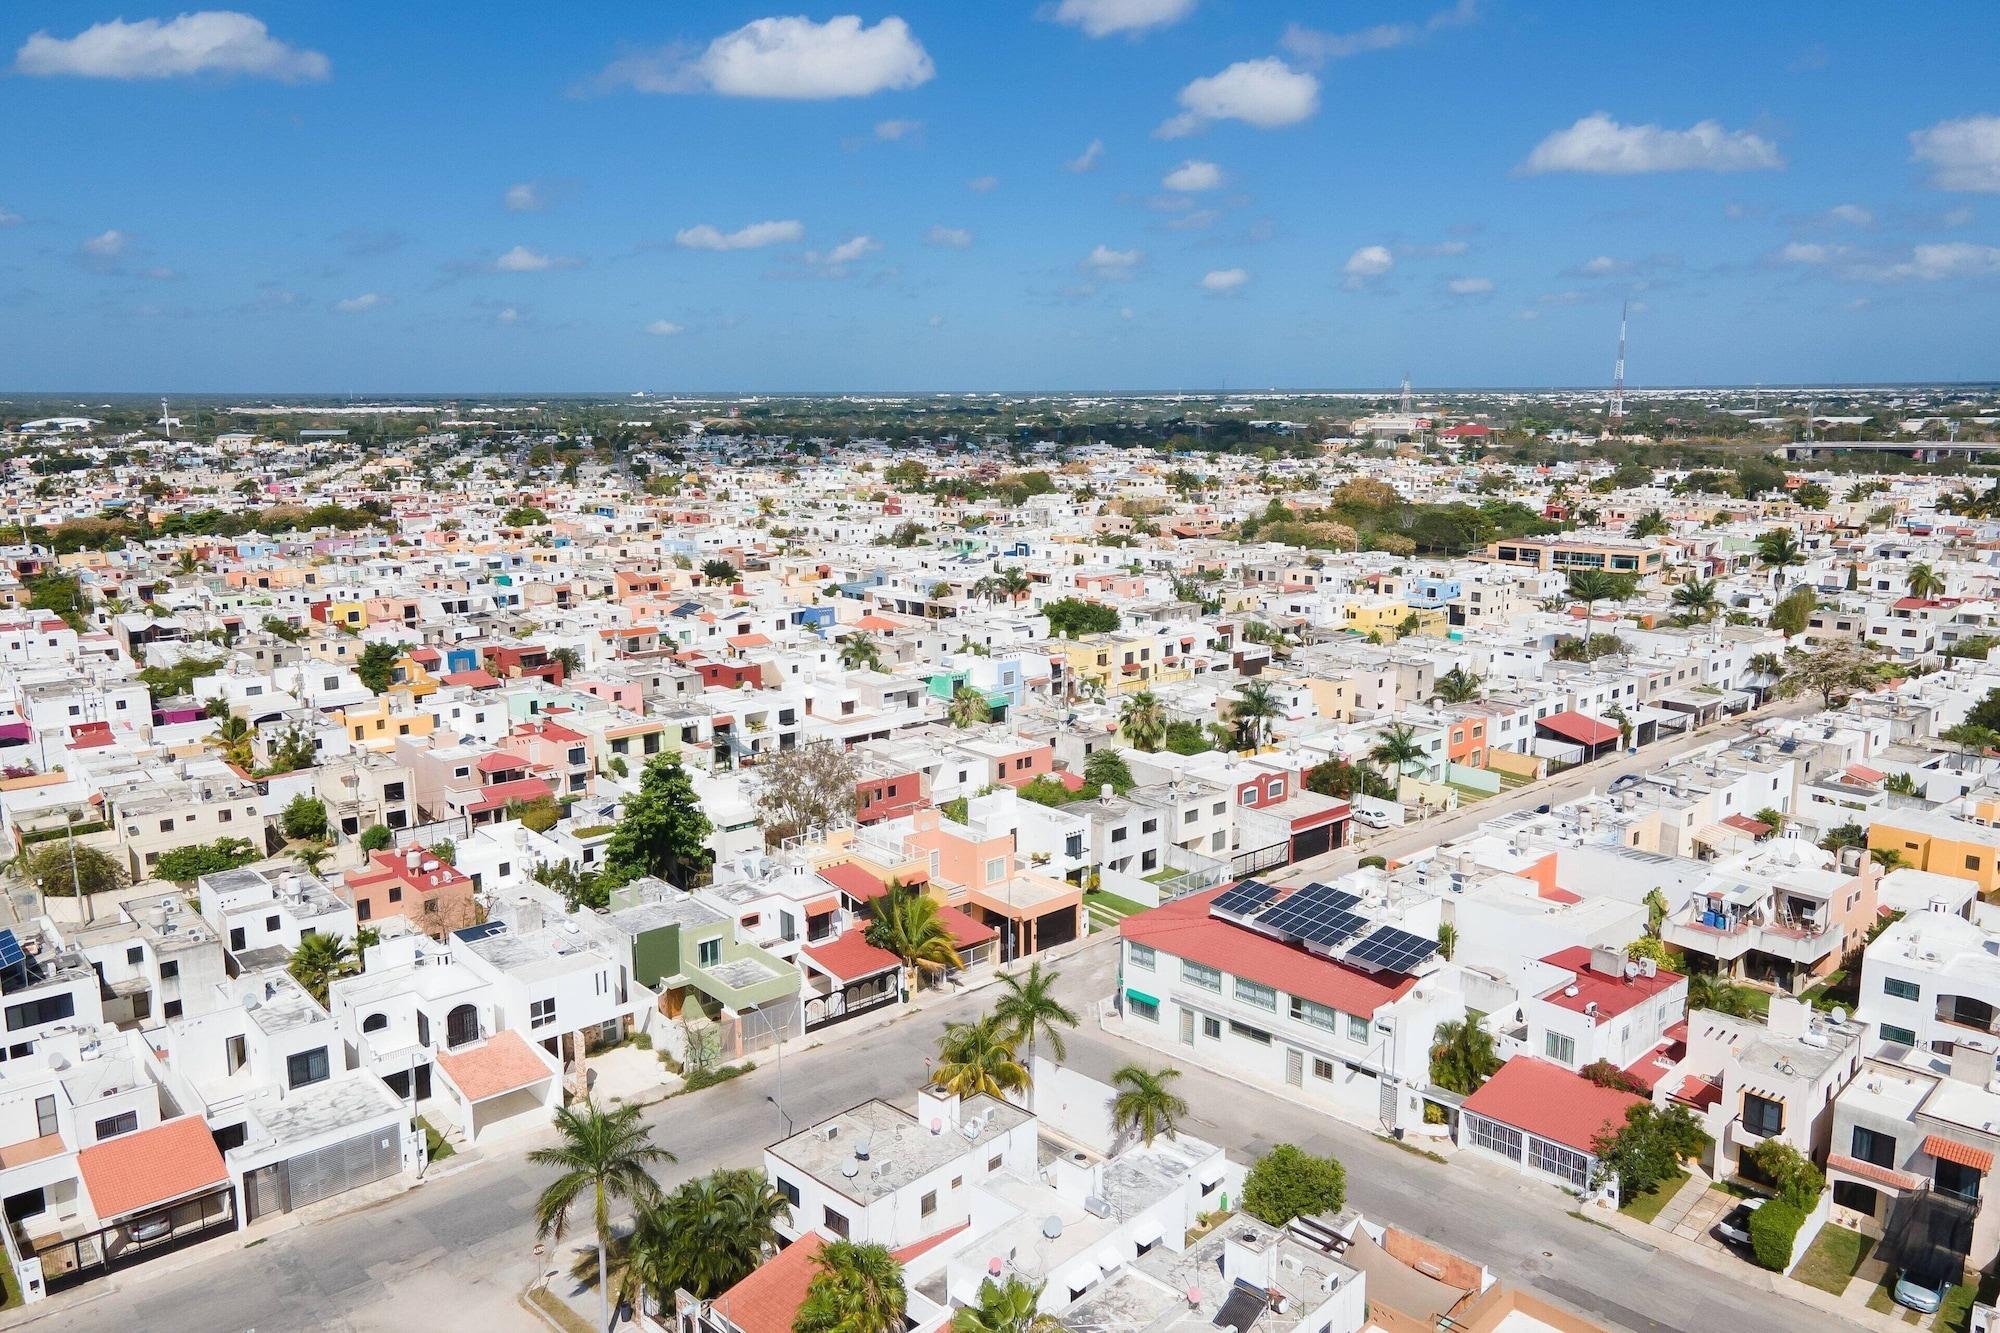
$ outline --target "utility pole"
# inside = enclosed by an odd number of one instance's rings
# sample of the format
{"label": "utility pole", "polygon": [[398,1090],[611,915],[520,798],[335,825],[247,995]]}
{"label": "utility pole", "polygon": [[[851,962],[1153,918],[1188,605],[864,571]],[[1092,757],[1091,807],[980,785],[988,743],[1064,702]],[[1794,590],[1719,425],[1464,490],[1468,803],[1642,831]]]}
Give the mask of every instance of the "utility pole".
{"label": "utility pole", "polygon": [[1622,434],[1622,419],[1624,415],[1624,393],[1627,315],[1628,302],[1621,302],[1621,315],[1618,345],[1609,415],[1613,435]]}

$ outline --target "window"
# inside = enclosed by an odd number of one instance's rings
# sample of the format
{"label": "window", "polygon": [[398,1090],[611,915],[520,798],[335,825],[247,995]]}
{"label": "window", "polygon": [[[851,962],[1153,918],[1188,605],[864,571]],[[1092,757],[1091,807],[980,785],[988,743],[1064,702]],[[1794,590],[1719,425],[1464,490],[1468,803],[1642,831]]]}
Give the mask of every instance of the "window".
{"label": "window", "polygon": [[1267,799],[1277,800],[1283,797],[1284,788],[1282,780],[1269,782],[1266,792]]}
{"label": "window", "polygon": [[1833,1183],[1833,1201],[1836,1207],[1849,1209],[1872,1218],[1876,1213],[1880,1197],[1874,1188],[1851,1181],[1838,1181]]}
{"label": "window", "polygon": [[721,943],[720,938],[701,940],[697,945],[698,965],[706,968],[719,965],[721,958]]}
{"label": "window", "polygon": [[532,1028],[550,1025],[555,1021],[555,1001],[553,996],[532,1001],[530,1007],[530,1024]]}
{"label": "window", "polygon": [[1477,1116],[1465,1116],[1470,1141],[1475,1145],[1496,1153],[1516,1162],[1521,1162],[1523,1153],[1521,1131]]}
{"label": "window", "polygon": [[1204,1016],[1202,1020],[1202,1031],[1205,1038],[1213,1040],[1219,1040],[1222,1034],[1222,1025],[1220,1019]]}
{"label": "window", "polygon": [[126,952],[126,961],[128,965],[138,966],[143,962],[143,948],[139,946],[130,946]]}
{"label": "window", "polygon": [[1260,1044],[1268,1046],[1271,1042],[1270,1033],[1232,1021],[1228,1025],[1232,1034]]}
{"label": "window", "polygon": [[1238,1001],[1275,1012],[1276,1008],[1276,992],[1270,987],[1239,977],[1234,980],[1233,989],[1235,997]]}
{"label": "window", "polygon": [[828,1230],[839,1236],[844,1238],[849,1235],[849,1220],[845,1215],[830,1207],[823,1207],[824,1224]]}
{"label": "window", "polygon": [[1879,1035],[1882,1041],[1909,1047],[1915,1047],[1917,1039],[1914,1030],[1882,1022],[1879,1026]]}
{"label": "window", "polygon": [[1137,1017],[1150,1022],[1158,1022],[1158,1006],[1154,1002],[1140,998],[1135,994],[1128,991],[1127,996],[1129,1005],[1133,1013]]}
{"label": "window", "polygon": [[9,1006],[5,1009],[5,1024],[8,1031],[16,1031],[72,1017],[76,1011],[74,995],[66,992]]}
{"label": "window", "polygon": [[1893,1168],[1895,1164],[1896,1139],[1892,1136],[1857,1125],[1853,1128],[1852,1147],[1852,1156],[1861,1161],[1884,1167]]}
{"label": "window", "polygon": [[37,1097],[35,1105],[37,1120],[37,1137],[45,1137],[58,1132],[56,1097],[50,1095]]}
{"label": "window", "polygon": [[19,1222],[26,1218],[40,1214],[47,1209],[43,1188],[38,1187],[7,1197],[4,1203],[4,1216],[8,1222]]}
{"label": "window", "polygon": [[1218,969],[1187,960],[1181,960],[1181,978],[1191,985],[1219,994],[1222,990],[1221,975]]}
{"label": "window", "polygon": [[167,961],[161,963],[159,973],[162,980],[176,979],[178,975],[178,961]]}
{"label": "window", "polygon": [[1782,1131],[1784,1103],[1746,1092],[1744,1096],[1741,1120],[1746,1131],[1764,1137],[1774,1137]]}
{"label": "window", "polygon": [[99,1141],[135,1132],[138,1127],[137,1111],[128,1111],[96,1121],[94,1129],[95,1138]]}
{"label": "window", "polygon": [[1313,1077],[1330,1082],[1334,1076],[1334,1066],[1332,1061],[1314,1057],[1312,1064]]}
{"label": "window", "polygon": [[1293,1019],[1330,1032],[1336,1031],[1337,1011],[1325,1006],[1293,996],[1290,1002],[1291,1015]]}
{"label": "window", "polygon": [[1350,1040],[1365,1042],[1369,1039],[1369,1026],[1367,1018],[1357,1015],[1348,1015],[1348,1036]]}
{"label": "window", "polygon": [[1575,1058],[1575,1044],[1573,1038],[1559,1033],[1550,1032],[1545,1034],[1545,1053],[1549,1059],[1565,1065],[1573,1065]]}
{"label": "window", "polygon": [[1918,1000],[1921,995],[1921,987],[1917,983],[1893,977],[1885,977],[1883,985],[1884,994],[1901,999]]}
{"label": "window", "polygon": [[1528,1165],[1562,1179],[1574,1186],[1581,1187],[1587,1183],[1589,1159],[1586,1155],[1539,1138],[1530,1137],[1528,1141],[1529,1152]]}
{"label": "window", "polygon": [[1148,946],[1131,943],[1128,947],[1128,958],[1131,966],[1144,970],[1151,971],[1155,969],[1156,954],[1154,949]]}
{"label": "window", "polygon": [[1111,835],[1111,841],[1115,843],[1127,840],[1129,831],[1126,827],[1120,826],[1113,829]]}
{"label": "window", "polygon": [[989,1158],[987,1165],[987,1169],[989,1173],[997,1172],[1001,1169],[1004,1159],[1003,1155],[997,1154]]}
{"label": "window", "polygon": [[986,881],[990,883],[1002,880],[1006,877],[1006,858],[992,858],[987,860],[985,870]]}
{"label": "window", "polygon": [[1977,1168],[1938,1158],[1935,1165],[1934,1181],[1937,1191],[1963,1199],[1978,1200],[1981,1173]]}
{"label": "window", "polygon": [[929,1218],[935,1213],[937,1204],[937,1195],[935,1189],[922,1195],[920,1201],[920,1217]]}
{"label": "window", "polygon": [[294,1089],[327,1080],[330,1076],[330,1072],[327,1047],[320,1047],[312,1050],[296,1053],[288,1057],[287,1065],[289,1086]]}

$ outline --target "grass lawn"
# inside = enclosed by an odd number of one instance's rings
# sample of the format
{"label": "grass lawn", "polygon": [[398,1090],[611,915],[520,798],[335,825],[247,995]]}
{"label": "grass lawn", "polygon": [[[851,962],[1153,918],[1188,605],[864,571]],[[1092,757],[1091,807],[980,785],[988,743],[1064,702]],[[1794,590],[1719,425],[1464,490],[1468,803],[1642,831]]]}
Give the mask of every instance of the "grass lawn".
{"label": "grass lawn", "polygon": [[11,1309],[21,1304],[21,1297],[10,1266],[0,1264],[0,1311]]}
{"label": "grass lawn", "polygon": [[1850,1229],[1829,1225],[1823,1227],[1793,1273],[1796,1279],[1837,1296],[1841,1295],[1872,1249],[1872,1240]]}
{"label": "grass lawn", "polygon": [[1083,896],[1086,908],[1096,908],[1103,914],[1119,918],[1148,910],[1144,905],[1118,895],[1101,890],[1090,890]]}
{"label": "grass lawn", "polygon": [[1968,1326],[1971,1308],[1975,1301],[1992,1304],[2000,1293],[2000,1275],[1987,1275],[1977,1284],[1960,1284],[1948,1290],[1945,1294],[1933,1324],[1938,1333],[1964,1333]]}
{"label": "grass lawn", "polygon": [[1678,1171],[1657,1183],[1653,1189],[1639,1194],[1620,1206],[1620,1212],[1640,1222],[1652,1223],[1667,1203],[1671,1201],[1688,1179],[1688,1172]]}
{"label": "grass lawn", "polygon": [[1895,1303],[1893,1299],[1893,1278],[1871,1292],[1866,1302],[1867,1308],[1878,1313],[1888,1314],[1900,1317],[1903,1322],[1915,1325],[1919,1318],[1917,1313]]}
{"label": "grass lawn", "polygon": [[419,1117],[418,1121],[426,1136],[428,1160],[433,1163],[442,1161],[456,1155],[456,1148],[426,1119]]}
{"label": "grass lawn", "polygon": [[1158,885],[1177,879],[1185,872],[1177,871],[1170,868],[1163,868],[1142,877],[1148,882]]}

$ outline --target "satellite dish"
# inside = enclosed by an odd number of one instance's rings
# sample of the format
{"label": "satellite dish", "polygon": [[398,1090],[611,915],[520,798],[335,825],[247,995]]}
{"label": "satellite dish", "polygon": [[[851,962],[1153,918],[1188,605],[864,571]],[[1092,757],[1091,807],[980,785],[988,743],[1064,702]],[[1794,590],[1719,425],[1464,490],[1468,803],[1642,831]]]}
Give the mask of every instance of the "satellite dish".
{"label": "satellite dish", "polygon": [[1833,1024],[1838,1026],[1847,1024],[1848,1018],[1847,1010],[1841,1006],[1836,1006],[1831,1009],[1829,1016]]}

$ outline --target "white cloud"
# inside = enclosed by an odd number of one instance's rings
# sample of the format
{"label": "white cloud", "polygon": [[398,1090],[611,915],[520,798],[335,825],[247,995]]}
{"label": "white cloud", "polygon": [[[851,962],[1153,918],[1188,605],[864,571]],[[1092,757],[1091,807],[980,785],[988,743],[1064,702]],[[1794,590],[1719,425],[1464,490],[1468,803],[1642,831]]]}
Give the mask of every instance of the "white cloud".
{"label": "white cloud", "polygon": [[1606,276],[1618,273],[1628,267],[1626,262],[1607,255],[1600,255],[1592,258],[1580,266],[1578,271],[1587,276]]}
{"label": "white cloud", "polygon": [[1845,203],[1835,206],[1827,212],[1830,220],[1860,227],[1868,227],[1874,225],[1875,217],[1871,211],[1859,205],[1851,203]]}
{"label": "white cloud", "polygon": [[496,322],[502,325],[511,325],[519,321],[521,317],[517,307],[509,306],[500,310],[496,316]]}
{"label": "white cloud", "polygon": [[1470,276],[1452,279],[1447,284],[1447,289],[1451,294],[1463,296],[1490,294],[1495,286],[1490,278]]}
{"label": "white cloud", "polygon": [[967,183],[968,188],[976,193],[989,193],[996,189],[1000,183],[998,177],[993,175],[983,175],[970,179]]}
{"label": "white cloud", "polygon": [[1056,22],[1078,27],[1089,37],[1098,38],[1119,33],[1135,33],[1179,22],[1194,10],[1196,0],[1060,0],[1052,15]]}
{"label": "white cloud", "polygon": [[1470,246],[1466,242],[1458,238],[1430,244],[1411,244],[1398,247],[1398,251],[1403,257],[1418,258],[1453,257],[1466,253]]}
{"label": "white cloud", "polygon": [[3,206],[0,206],[0,227],[8,227],[19,225],[23,220],[22,216],[9,210]]}
{"label": "white cloud", "polygon": [[1451,8],[1436,12],[1422,23],[1395,23],[1381,24],[1349,33],[1330,33],[1311,29],[1295,23],[1289,26],[1281,39],[1281,45],[1298,59],[1318,63],[1414,44],[1439,31],[1472,23],[1478,19],[1478,0],[1458,0]]}
{"label": "white cloud", "polygon": [[[1954,228],[1968,226],[1975,220],[1975,211],[1968,207],[1958,207],[1950,210],[1943,214],[1941,220],[1943,225]],[[0,219],[0,225],[6,225],[4,219]]]}
{"label": "white cloud", "polygon": [[538,187],[533,182],[523,182],[511,186],[505,193],[503,201],[507,210],[515,212],[525,212],[538,211],[546,205]]}
{"label": "white cloud", "polygon": [[1193,134],[1215,120],[1238,120],[1263,130],[1296,124],[1317,112],[1319,83],[1313,75],[1293,69],[1278,59],[1270,57],[1237,62],[1215,75],[1192,80],[1177,96],[1183,111],[1162,124],[1155,133],[1160,138],[1177,138]]}
{"label": "white cloud", "polygon": [[1085,268],[1105,278],[1122,279],[1131,277],[1143,257],[1143,252],[1137,249],[1119,251],[1099,243],[1083,261]]}
{"label": "white cloud", "polygon": [[857,234],[826,252],[808,251],[803,257],[806,263],[819,270],[824,276],[837,277],[844,274],[848,265],[881,247],[871,236]]}
{"label": "white cloud", "polygon": [[2000,115],[1978,115],[1955,120],[1948,120],[1910,134],[1913,159],[1928,164],[1932,171],[1930,183],[1935,188],[1957,192],[2000,193]]}
{"label": "white cloud", "polygon": [[683,248],[713,251],[729,251],[759,248],[771,245],[796,242],[804,238],[803,224],[795,220],[755,222],[732,232],[725,233],[710,224],[701,224],[678,231],[675,242]]}
{"label": "white cloud", "polygon": [[1569,128],[1552,133],[1535,147],[1520,169],[1527,174],[1566,172],[1593,174],[1637,174],[1696,170],[1726,172],[1783,168],[1784,163],[1774,143],[1748,131],[1729,131],[1713,120],[1704,120],[1683,131],[1653,125],[1622,125],[1601,111],[1582,118]]}
{"label": "white cloud", "polygon": [[1784,246],[1776,255],[1780,262],[1786,263],[1817,266],[1832,263],[1845,257],[1850,253],[1848,247],[1816,243],[1793,242]]}
{"label": "white cloud", "polygon": [[846,14],[818,24],[804,17],[761,18],[717,38],[692,60],[675,48],[636,54],[611,63],[596,80],[601,88],[629,87],[644,93],[715,93],[723,96],[807,100],[862,96],[917,87],[934,77],[936,68],[903,19],[888,16],[870,28],[857,16]]}
{"label": "white cloud", "polygon": [[101,262],[113,261],[123,256],[129,246],[130,237],[120,230],[111,229],[83,240],[79,248],[84,257]]}
{"label": "white cloud", "polygon": [[1355,250],[1343,267],[1347,286],[1351,289],[1357,289],[1390,271],[1395,263],[1390,249],[1380,245],[1371,245]]}
{"label": "white cloud", "polygon": [[1233,293],[1239,289],[1248,281],[1249,275],[1245,269],[1239,267],[1211,271],[1205,274],[1200,281],[1202,288],[1212,293],[1219,294]]}
{"label": "white cloud", "polygon": [[1104,149],[1103,140],[1094,138],[1080,155],[1066,163],[1066,169],[1074,173],[1083,173],[1091,171],[1097,166]]}
{"label": "white cloud", "polygon": [[363,294],[337,301],[333,307],[337,312],[350,314],[368,311],[386,303],[387,298],[378,293],[369,292]]}
{"label": "white cloud", "polygon": [[973,233],[968,229],[934,225],[926,235],[926,242],[933,246],[944,248],[961,249],[968,248],[973,242]]}
{"label": "white cloud", "polygon": [[73,38],[61,39],[40,30],[28,38],[16,53],[15,70],[26,75],[122,79],[155,79],[208,74],[265,78],[288,82],[322,81],[330,76],[330,63],[322,53],[293,47],[270,36],[264,23],[250,15],[229,11],[204,11],[180,15],[170,20],[147,19],[135,22],[116,19],[94,25]]}
{"label": "white cloud", "polygon": [[579,261],[569,258],[551,256],[531,249],[522,245],[517,245],[496,258],[493,266],[496,271],[514,273],[540,272],[558,268],[576,267]]}
{"label": "white cloud", "polygon": [[1211,162],[1190,159],[1166,175],[1161,182],[1166,189],[1184,192],[1197,192],[1217,188],[1222,182],[1222,173],[1219,167]]}
{"label": "white cloud", "polygon": [[665,337],[677,335],[684,331],[683,325],[664,319],[657,319],[645,326],[645,332],[651,335]]}
{"label": "white cloud", "polygon": [[874,136],[878,141],[891,142],[899,141],[920,134],[923,127],[923,121],[911,119],[889,119],[877,123],[874,128]]}
{"label": "white cloud", "polygon": [[1916,245],[1910,259],[1864,275],[1887,281],[1910,279],[1933,281],[1961,278],[1978,278],[2000,276],[2000,246],[1958,242]]}

